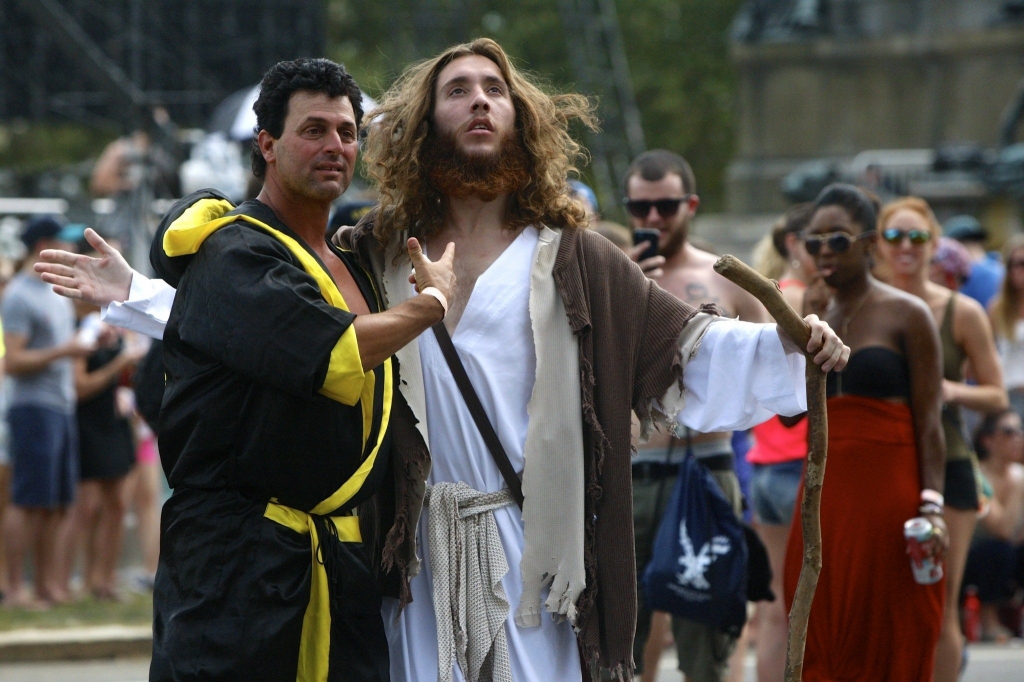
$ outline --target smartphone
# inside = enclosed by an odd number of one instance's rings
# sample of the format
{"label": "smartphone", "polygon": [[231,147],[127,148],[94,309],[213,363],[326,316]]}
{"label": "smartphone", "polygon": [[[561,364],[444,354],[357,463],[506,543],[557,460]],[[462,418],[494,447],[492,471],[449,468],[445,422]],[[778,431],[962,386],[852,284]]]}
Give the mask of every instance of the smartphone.
{"label": "smartphone", "polygon": [[635,246],[645,243],[647,247],[639,257],[640,262],[659,255],[659,251],[660,231],[652,228],[638,228],[633,230],[633,242]]}

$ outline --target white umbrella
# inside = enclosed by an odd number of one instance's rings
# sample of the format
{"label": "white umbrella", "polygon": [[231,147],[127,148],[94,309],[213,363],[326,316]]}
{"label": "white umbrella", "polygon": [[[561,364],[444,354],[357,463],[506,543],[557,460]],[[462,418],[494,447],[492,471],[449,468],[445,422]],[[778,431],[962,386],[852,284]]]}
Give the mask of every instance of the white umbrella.
{"label": "white umbrella", "polygon": [[[259,94],[259,84],[233,93],[219,104],[212,114],[208,128],[209,132],[221,132],[232,140],[245,141],[252,139],[255,126],[257,122],[253,106]],[[362,93],[362,106],[364,115],[368,114],[377,107],[377,103],[365,93]]]}

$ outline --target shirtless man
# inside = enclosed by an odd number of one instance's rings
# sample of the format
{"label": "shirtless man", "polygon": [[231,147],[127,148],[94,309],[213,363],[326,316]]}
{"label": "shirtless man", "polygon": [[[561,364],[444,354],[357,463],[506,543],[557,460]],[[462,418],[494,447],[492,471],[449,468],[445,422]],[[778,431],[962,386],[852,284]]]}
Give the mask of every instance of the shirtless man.
{"label": "shirtless man", "polygon": [[[717,257],[692,245],[688,240],[690,223],[699,204],[693,171],[685,159],[667,150],[651,150],[639,156],[630,166],[626,182],[626,205],[634,229],[649,228],[660,231],[659,256],[639,262],[642,269],[664,289],[694,307],[715,303],[727,316],[751,322],[765,322],[768,313],[754,297],[712,270]],[[735,472],[730,432],[697,433],[684,428],[677,433],[657,432],[638,453],[633,465],[634,528],[638,580],[650,558],[652,543],[681,463],[689,450],[709,469],[737,511],[741,511],[741,495]],[[736,640],[713,627],[674,617],[671,624],[679,655],[679,666],[690,681],[713,682],[723,681]],[[637,632],[634,645],[634,660],[643,666],[643,679],[653,681],[667,620],[655,615],[655,626],[651,627],[651,612],[644,606],[642,589],[639,598]],[[640,244],[630,255],[637,261],[645,246]],[[650,634],[652,644],[645,658],[644,648]]]}

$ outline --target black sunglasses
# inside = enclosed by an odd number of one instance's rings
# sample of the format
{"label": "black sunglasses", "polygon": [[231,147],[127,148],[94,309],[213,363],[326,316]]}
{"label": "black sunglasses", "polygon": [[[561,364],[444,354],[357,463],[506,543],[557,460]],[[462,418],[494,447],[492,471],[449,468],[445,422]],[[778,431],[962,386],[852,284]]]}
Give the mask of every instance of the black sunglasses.
{"label": "black sunglasses", "polygon": [[874,230],[868,230],[853,238],[848,234],[844,232],[837,232],[827,236],[805,235],[803,240],[806,251],[813,256],[820,254],[822,245],[827,242],[829,249],[836,253],[843,253],[849,250],[853,243],[869,236],[874,233]]}
{"label": "black sunglasses", "polygon": [[653,206],[661,218],[671,218],[677,213],[681,204],[688,201],[692,195],[688,194],[682,198],[674,199],[640,200],[635,200],[623,199],[624,204],[631,216],[638,218],[645,218],[648,214]]}
{"label": "black sunglasses", "polygon": [[889,244],[897,246],[901,244],[906,237],[914,245],[922,245],[931,240],[932,235],[928,230],[913,229],[905,231],[897,228],[887,228],[881,232],[882,238]]}

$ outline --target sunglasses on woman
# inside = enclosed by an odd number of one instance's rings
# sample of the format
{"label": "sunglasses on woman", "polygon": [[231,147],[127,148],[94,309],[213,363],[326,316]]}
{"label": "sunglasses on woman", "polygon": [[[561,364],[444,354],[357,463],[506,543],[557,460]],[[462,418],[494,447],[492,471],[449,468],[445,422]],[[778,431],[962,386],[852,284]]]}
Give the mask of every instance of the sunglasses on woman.
{"label": "sunglasses on woman", "polygon": [[844,232],[837,232],[830,235],[805,235],[803,240],[805,248],[809,255],[814,256],[819,254],[824,243],[828,243],[829,249],[836,253],[843,253],[849,250],[853,243],[867,237],[875,231],[869,230],[854,237]]}
{"label": "sunglasses on woman", "polygon": [[660,217],[665,219],[673,217],[678,211],[682,203],[688,201],[692,195],[688,194],[681,198],[672,198],[652,200],[634,200],[624,199],[623,202],[628,212],[635,218],[645,218],[649,213],[652,207],[655,208]]}
{"label": "sunglasses on woman", "polygon": [[910,243],[914,245],[922,245],[928,242],[932,237],[932,233],[926,230],[912,229],[904,231],[897,228],[886,228],[881,233],[882,238],[888,243],[895,246],[900,245],[904,239],[909,239]]}

